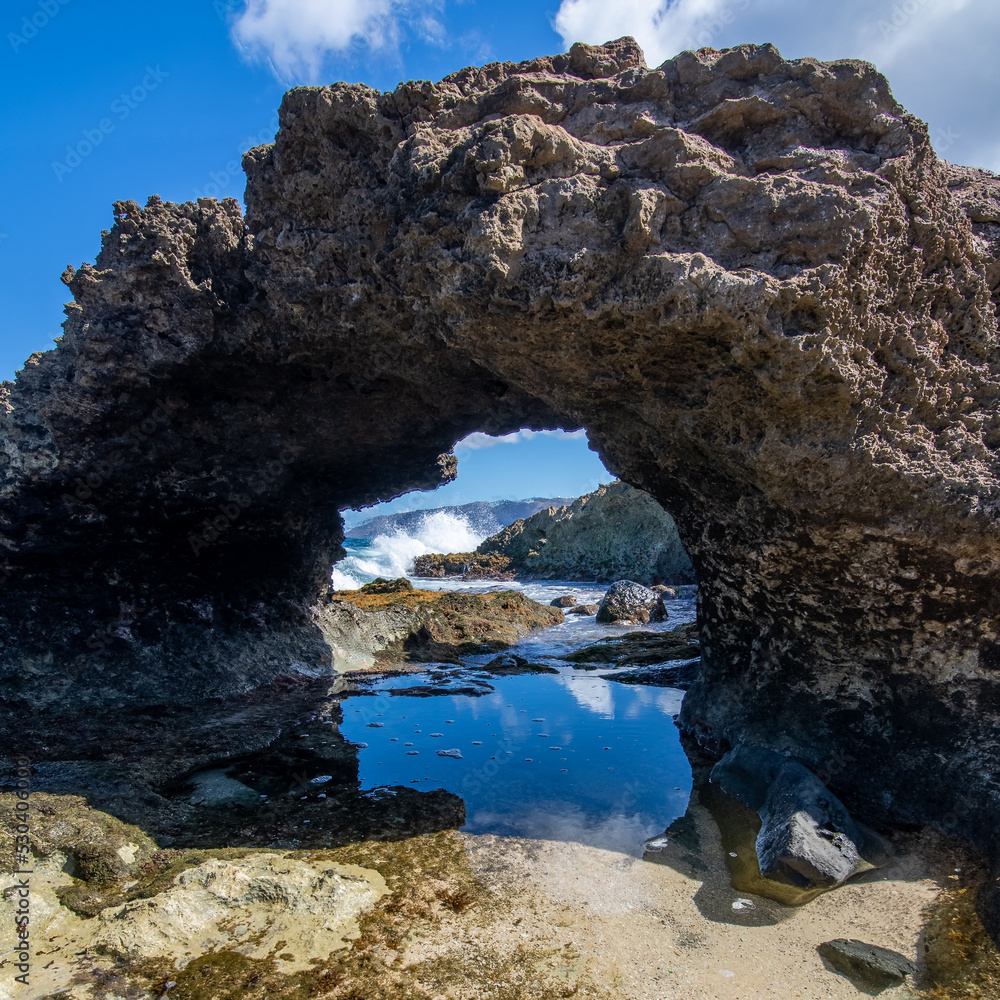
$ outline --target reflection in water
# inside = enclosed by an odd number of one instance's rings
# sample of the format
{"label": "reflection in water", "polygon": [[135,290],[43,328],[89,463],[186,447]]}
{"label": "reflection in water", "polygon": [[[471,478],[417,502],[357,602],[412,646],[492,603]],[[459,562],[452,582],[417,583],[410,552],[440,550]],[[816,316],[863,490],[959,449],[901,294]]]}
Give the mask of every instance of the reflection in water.
{"label": "reflection in water", "polygon": [[[415,686],[414,675],[377,681],[379,695],[345,700],[341,732],[351,741],[369,744],[358,753],[362,788],[402,784],[421,789],[443,788],[462,796],[468,810],[465,831],[572,841],[641,855],[644,839],[657,834],[686,809],[691,786],[691,771],[672,719],[680,709],[681,691],[617,684],[562,664],[559,675],[490,678],[488,693],[478,697],[463,695],[422,698],[390,696],[391,689]],[[462,757],[439,757],[440,750],[458,750]]]}

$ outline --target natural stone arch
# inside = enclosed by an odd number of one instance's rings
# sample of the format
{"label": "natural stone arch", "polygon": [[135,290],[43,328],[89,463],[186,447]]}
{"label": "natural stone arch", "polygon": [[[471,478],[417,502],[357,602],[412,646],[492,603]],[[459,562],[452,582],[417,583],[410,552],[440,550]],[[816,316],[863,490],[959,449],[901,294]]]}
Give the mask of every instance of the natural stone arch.
{"label": "natural stone arch", "polygon": [[[896,104],[884,79],[863,62],[784,61],[771,45],[685,53],[650,71],[631,40],[516,65],[501,63],[381,94],[359,85],[295,89],[285,96],[276,144],[249,152],[246,227],[236,202],[122,204],[96,264],[65,275],[74,296],[60,349],[34,358],[6,395],[1,511],[10,567],[3,591],[9,696],[196,696],[262,682],[292,668],[321,669],[329,655],[309,610],[320,597],[341,536],[337,510],[435,484],[450,475],[452,444],[469,431],[583,425],[611,472],[655,495],[675,517],[699,578],[704,675],[686,699],[683,723],[709,746],[750,739],[795,753],[876,814],[942,820],[987,843],[997,819],[998,621],[996,288],[1000,216],[996,178],[938,162],[922,125]],[[114,641],[88,650],[93,624],[111,620]]]}

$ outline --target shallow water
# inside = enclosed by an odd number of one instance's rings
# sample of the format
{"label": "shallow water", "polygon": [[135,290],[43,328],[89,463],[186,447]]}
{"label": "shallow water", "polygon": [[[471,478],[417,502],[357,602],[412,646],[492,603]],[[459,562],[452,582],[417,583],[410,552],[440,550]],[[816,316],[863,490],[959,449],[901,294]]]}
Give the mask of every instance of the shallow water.
{"label": "shallow water", "polygon": [[[510,651],[557,669],[559,673],[495,678],[475,670],[493,656],[468,657],[466,671],[444,665],[416,674],[363,681],[366,696],[344,700],[341,733],[359,746],[360,778],[364,789],[407,784],[421,790],[442,788],[462,796],[467,808],[465,831],[564,840],[641,855],[645,841],[661,832],[686,809],[691,789],[691,771],[674,723],[684,693],[670,688],[626,685],[597,676],[614,670],[584,671],[555,657],[600,639],[637,630],[635,626],[600,626],[592,616],[567,615],[565,624],[537,632]],[[596,602],[606,588],[577,583],[547,582],[501,586],[521,590],[540,601],[571,592],[581,604]],[[390,691],[426,685],[448,686],[477,684],[485,693],[421,697],[391,695]],[[660,632],[694,620],[693,599],[668,601],[669,621],[646,628]],[[413,579],[416,586],[482,591],[499,585],[486,582],[475,585]],[[460,756],[441,756],[438,751],[457,751]]]}

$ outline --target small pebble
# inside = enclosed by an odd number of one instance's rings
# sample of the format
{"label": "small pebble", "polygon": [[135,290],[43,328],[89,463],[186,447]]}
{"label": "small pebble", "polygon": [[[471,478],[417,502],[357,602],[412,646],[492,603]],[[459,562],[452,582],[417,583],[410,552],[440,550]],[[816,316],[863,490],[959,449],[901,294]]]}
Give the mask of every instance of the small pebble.
{"label": "small pebble", "polygon": [[734,911],[752,910],[756,910],[756,905],[750,900],[742,898],[739,898],[731,904]]}

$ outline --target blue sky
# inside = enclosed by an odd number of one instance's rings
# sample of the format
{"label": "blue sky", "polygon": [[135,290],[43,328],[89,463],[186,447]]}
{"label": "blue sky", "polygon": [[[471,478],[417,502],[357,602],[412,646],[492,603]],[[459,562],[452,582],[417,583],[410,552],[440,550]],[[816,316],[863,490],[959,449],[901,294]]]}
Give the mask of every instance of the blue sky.
{"label": "blue sky", "polygon": [[[573,40],[599,42],[625,34],[636,34],[652,66],[685,48],[773,41],[786,56],[869,58],[888,74],[898,99],[929,123],[937,149],[946,158],[1000,170],[1000,4],[993,0],[621,0],[405,0],[185,0],[145,4],[116,0],[7,0],[0,16],[0,83],[6,96],[5,151],[0,167],[0,379],[11,378],[32,351],[48,349],[60,330],[66,291],[58,278],[66,266],[94,260],[115,199],[145,200],[153,192],[176,202],[207,194],[243,198],[243,176],[237,165],[243,149],[272,138],[282,92],[290,85],[348,79],[387,90],[403,79],[435,79],[469,64],[564,51]],[[514,455],[508,497],[551,493],[552,449],[566,448],[567,463],[566,494],[591,477],[594,457],[578,439],[500,445],[460,464],[463,485],[467,466]]]}

